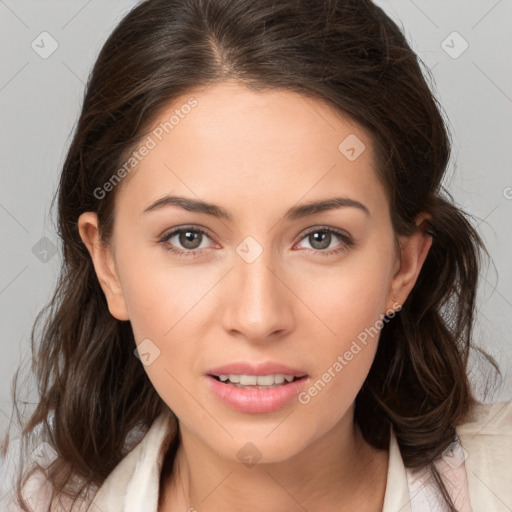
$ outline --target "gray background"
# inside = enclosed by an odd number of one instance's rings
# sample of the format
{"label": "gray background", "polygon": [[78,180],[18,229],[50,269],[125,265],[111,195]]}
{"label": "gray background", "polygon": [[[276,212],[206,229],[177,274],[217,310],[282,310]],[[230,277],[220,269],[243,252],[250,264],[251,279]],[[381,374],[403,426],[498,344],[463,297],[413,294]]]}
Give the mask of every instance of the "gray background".
{"label": "gray background", "polygon": [[[50,297],[60,267],[60,254],[51,252],[59,245],[49,209],[72,130],[78,116],[85,81],[101,45],[118,21],[137,2],[126,0],[0,0],[0,44],[2,55],[0,64],[1,160],[0,219],[4,242],[0,255],[0,428],[7,426],[11,414],[10,397],[11,380],[14,370],[23,359],[28,364],[30,329],[37,313]],[[512,82],[510,73],[512,2],[508,0],[378,0],[378,4],[402,26],[413,48],[432,71],[435,79],[434,93],[442,104],[450,121],[454,144],[447,186],[459,204],[473,215],[493,259],[493,265],[482,271],[479,293],[479,318],[475,333],[475,340],[498,359],[504,375],[503,385],[490,401],[512,400],[512,331],[511,254],[510,220],[512,216],[511,134],[512,130]],[[50,50],[52,41],[41,32],[48,32],[59,46],[48,58],[43,58],[30,46],[34,40],[41,52]],[[486,382],[475,372],[475,385],[479,391]],[[465,44],[469,47],[459,55]]]}

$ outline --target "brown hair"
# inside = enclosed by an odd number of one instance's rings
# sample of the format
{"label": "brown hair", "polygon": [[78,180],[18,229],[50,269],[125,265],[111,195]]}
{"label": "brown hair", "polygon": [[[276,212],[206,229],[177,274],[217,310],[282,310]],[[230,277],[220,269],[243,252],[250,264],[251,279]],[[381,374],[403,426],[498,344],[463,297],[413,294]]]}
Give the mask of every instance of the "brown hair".
{"label": "brown hair", "polygon": [[[467,376],[480,256],[485,248],[466,216],[445,193],[441,183],[449,160],[451,143],[441,109],[428,86],[417,58],[397,25],[370,0],[146,0],[128,13],[105,42],[89,78],[80,116],[62,171],[58,191],[58,231],[62,241],[63,264],[52,300],[38,315],[31,334],[34,375],[38,383],[39,403],[22,429],[26,456],[29,436],[37,430],[59,455],[46,472],[56,495],[75,497],[87,487],[99,486],[125,455],[127,435],[139,426],[143,432],[166,407],[133,352],[135,343],[130,324],[111,317],[88,252],[79,235],[76,221],[84,211],[98,212],[102,239],[107,244],[111,235],[117,188],[100,200],[94,194],[124,162],[162,108],[191,89],[232,80],[260,90],[284,89],[326,102],[370,131],[380,174],[388,194],[395,234],[411,233],[418,213],[427,211],[432,217],[430,233],[434,241],[416,284],[399,313],[383,327],[374,363],[356,399],[355,418],[368,444],[387,449],[392,424],[406,468],[420,468],[430,464],[447,502],[455,510],[441,479],[431,464],[455,438],[455,426],[465,421],[476,402]],[[35,468],[27,467],[18,475],[17,490],[20,501],[22,486]],[[44,318],[39,345],[34,330]],[[174,444],[166,463],[167,470],[172,462]],[[482,351],[499,373],[496,362]]]}

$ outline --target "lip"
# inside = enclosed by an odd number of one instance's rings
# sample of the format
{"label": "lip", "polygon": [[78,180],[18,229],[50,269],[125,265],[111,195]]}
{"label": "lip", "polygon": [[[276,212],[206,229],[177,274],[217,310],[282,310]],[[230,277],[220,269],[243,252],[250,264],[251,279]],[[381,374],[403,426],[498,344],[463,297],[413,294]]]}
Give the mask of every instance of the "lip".
{"label": "lip", "polygon": [[[295,381],[267,389],[252,389],[240,388],[220,381],[211,375],[207,375],[206,378],[211,391],[227,406],[237,411],[247,413],[268,413],[279,410],[294,399],[304,388],[309,379],[306,375]],[[227,368],[235,368],[231,365],[225,367],[221,367],[222,371]],[[275,365],[271,368],[275,369]]]}
{"label": "lip", "polygon": [[231,375],[229,374],[239,375],[243,374],[261,376],[275,374],[292,375],[290,376],[301,377],[307,376],[307,372],[301,369],[293,368],[277,362],[268,361],[259,363],[256,363],[241,361],[231,363],[211,369],[205,373],[210,376]]}

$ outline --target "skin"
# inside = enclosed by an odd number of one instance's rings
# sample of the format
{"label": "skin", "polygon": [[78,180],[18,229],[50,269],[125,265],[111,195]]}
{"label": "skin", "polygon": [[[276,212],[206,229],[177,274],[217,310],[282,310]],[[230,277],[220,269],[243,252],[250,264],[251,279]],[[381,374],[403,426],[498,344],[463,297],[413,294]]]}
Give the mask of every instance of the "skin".
{"label": "skin", "polygon": [[[79,217],[79,232],[90,253],[111,314],[120,320],[130,320],[137,344],[148,337],[162,352],[145,370],[159,395],[178,416],[182,439],[175,461],[173,476],[165,485],[162,511],[187,510],[261,511],[382,510],[389,452],[375,450],[365,442],[353,422],[354,400],[370,369],[378,343],[375,336],[306,406],[295,400],[276,412],[261,414],[233,411],[209,391],[204,374],[208,369],[236,360],[275,361],[306,370],[310,384],[318,380],[362,331],[405,300],[412,289],[432,242],[422,229],[407,238],[399,238],[400,254],[396,252],[386,193],[376,174],[371,138],[365,130],[324,103],[287,91],[257,92],[239,84],[228,82],[190,92],[161,111],[154,124],[168,120],[173,111],[193,95],[199,103],[118,185],[113,237],[109,246],[99,245],[97,217],[93,211]],[[234,217],[229,221],[171,206],[145,214],[143,209],[166,194],[180,195],[222,206]],[[341,195],[364,203],[370,215],[355,207],[342,207],[290,221],[283,218],[289,207]],[[202,238],[199,249],[187,249],[177,234],[165,244],[183,251],[196,251],[196,257],[178,257],[156,241],[174,228],[192,225],[204,228],[211,234]],[[304,232],[314,227],[339,229],[349,234],[354,244],[347,245],[333,233],[327,249]],[[338,150],[339,143],[354,133],[367,147],[353,162]],[[262,249],[261,255],[249,264],[235,250],[248,235],[254,238]],[[262,455],[258,463],[248,468],[238,459],[237,452],[250,440]],[[344,247],[340,253],[325,256],[322,252]],[[418,225],[428,216],[419,216]]]}

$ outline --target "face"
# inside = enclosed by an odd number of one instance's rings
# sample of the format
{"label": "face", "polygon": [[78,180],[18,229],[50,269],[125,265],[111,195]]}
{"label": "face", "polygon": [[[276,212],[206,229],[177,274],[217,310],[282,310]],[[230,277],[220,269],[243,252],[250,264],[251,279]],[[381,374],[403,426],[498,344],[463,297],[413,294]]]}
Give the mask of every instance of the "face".
{"label": "face", "polygon": [[[416,278],[429,246],[424,236],[405,240],[400,267],[385,191],[377,176],[370,134],[323,103],[288,91],[257,92],[231,82],[190,92],[162,111],[153,126],[159,129],[147,133],[140,144],[150,148],[118,186],[113,237],[107,251],[94,246],[97,225],[95,215],[89,211],[80,218],[80,232],[91,254],[112,315],[130,321],[147,373],[158,394],[178,417],[182,429],[226,459],[239,461],[241,448],[251,441],[264,462],[281,461],[299,453],[337,427],[352,422],[353,404],[373,362],[383,316],[404,301]],[[241,379],[251,390],[220,381],[228,375],[260,375],[259,385],[274,384],[272,389],[254,389],[250,380]],[[167,123],[177,108],[181,112],[171,130]],[[208,203],[217,207],[197,208],[183,201]],[[295,382],[279,384],[280,375],[296,377]],[[160,201],[167,196],[182,197],[181,206],[172,200]],[[183,108],[191,96],[196,100],[194,108]],[[304,206],[319,202],[324,206],[308,209]]]}

